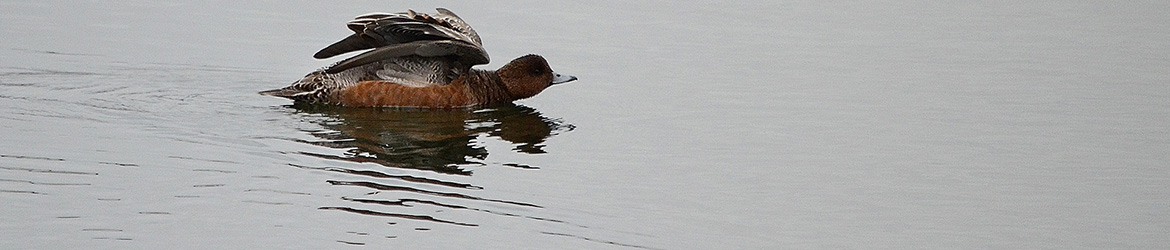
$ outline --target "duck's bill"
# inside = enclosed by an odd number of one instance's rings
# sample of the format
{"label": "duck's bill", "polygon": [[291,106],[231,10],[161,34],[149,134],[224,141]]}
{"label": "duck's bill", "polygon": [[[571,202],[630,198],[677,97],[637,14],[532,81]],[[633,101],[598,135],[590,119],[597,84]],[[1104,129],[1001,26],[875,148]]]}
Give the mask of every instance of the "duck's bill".
{"label": "duck's bill", "polygon": [[550,85],[554,85],[564,83],[570,82],[578,79],[577,77],[569,75],[564,75],[556,73],[554,73],[554,78],[550,84]]}

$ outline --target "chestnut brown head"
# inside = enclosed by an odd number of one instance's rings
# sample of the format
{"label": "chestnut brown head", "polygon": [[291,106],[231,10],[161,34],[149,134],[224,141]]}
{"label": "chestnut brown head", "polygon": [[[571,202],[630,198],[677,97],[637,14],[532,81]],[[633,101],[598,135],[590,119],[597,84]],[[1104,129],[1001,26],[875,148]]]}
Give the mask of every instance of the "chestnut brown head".
{"label": "chestnut brown head", "polygon": [[521,99],[530,97],[535,95],[552,85],[569,82],[578,79],[574,76],[557,74],[553,72],[544,58],[538,55],[530,54],[513,60],[499,69],[497,73],[505,86],[514,99]]}

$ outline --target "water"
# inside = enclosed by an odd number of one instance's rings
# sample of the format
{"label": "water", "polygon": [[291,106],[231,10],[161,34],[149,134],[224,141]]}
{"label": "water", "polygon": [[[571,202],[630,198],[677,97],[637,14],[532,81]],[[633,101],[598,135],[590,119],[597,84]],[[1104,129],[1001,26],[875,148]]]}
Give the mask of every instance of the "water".
{"label": "water", "polygon": [[[24,1],[0,3],[0,173],[0,245],[15,249],[249,249],[421,248],[546,249],[784,249],[793,248],[966,249],[1167,249],[1170,240],[1170,131],[1170,22],[1164,2],[772,2],[634,2],[388,3],[375,1],[347,4],[304,2],[238,3]],[[513,105],[471,110],[410,110],[293,106],[286,100],[256,95],[256,91],[283,86],[330,62],[311,60],[310,54],[350,32],[341,25],[352,16],[373,11],[426,10],[439,6],[453,9],[478,30],[494,60],[489,69],[530,52],[546,56],[555,70],[582,78]]]}

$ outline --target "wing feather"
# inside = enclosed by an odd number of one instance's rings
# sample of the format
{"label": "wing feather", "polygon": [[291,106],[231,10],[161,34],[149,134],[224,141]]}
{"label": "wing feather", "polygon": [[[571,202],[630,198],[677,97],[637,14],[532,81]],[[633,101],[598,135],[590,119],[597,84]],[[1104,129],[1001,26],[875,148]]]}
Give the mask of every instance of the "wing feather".
{"label": "wing feather", "polygon": [[[483,51],[479,35],[460,18],[448,9],[438,8],[439,14],[431,15],[410,11],[403,13],[372,13],[359,16],[347,23],[347,27],[356,33],[326,47],[314,54],[314,58],[323,59],[350,52],[421,41],[442,41],[447,40],[460,41],[473,45]],[[481,54],[486,55],[486,51],[473,54]]]}

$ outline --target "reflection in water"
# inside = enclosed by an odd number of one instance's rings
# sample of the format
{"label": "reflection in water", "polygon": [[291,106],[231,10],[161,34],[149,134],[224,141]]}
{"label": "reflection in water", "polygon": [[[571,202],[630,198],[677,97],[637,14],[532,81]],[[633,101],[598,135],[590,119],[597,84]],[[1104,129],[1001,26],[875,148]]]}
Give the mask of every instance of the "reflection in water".
{"label": "reflection in water", "polygon": [[[346,155],[338,156],[304,153],[316,157],[357,162],[372,162],[388,167],[418,169],[443,173],[469,175],[469,171],[459,168],[465,165],[482,165],[488,154],[487,150],[476,142],[479,137],[499,138],[514,144],[516,152],[531,154],[542,154],[545,139],[562,132],[572,130],[573,126],[544,116],[532,108],[510,104],[476,110],[462,109],[430,110],[426,109],[360,108],[351,108],[326,105],[298,105],[291,106],[302,113],[317,114],[324,116],[318,123],[329,130],[321,131],[308,131],[323,141],[303,141],[315,145],[347,150]],[[520,164],[507,164],[516,167],[528,167]]]}
{"label": "reflection in water", "polygon": [[[321,130],[305,131],[321,140],[298,140],[303,143],[344,150],[340,155],[305,152],[301,154],[325,159],[361,163],[371,163],[390,168],[428,171],[446,174],[470,176],[467,166],[484,166],[489,153],[480,140],[494,138],[509,142],[514,145],[513,151],[524,154],[544,154],[544,140],[554,135],[572,130],[573,126],[542,115],[532,108],[510,104],[479,109],[447,109],[353,108],[325,105],[297,104],[289,107],[321,126]],[[479,197],[472,193],[485,188],[475,185],[428,177],[394,174],[408,171],[383,171],[378,168],[366,169],[353,169],[335,166],[319,167],[291,164],[300,168],[343,173],[362,180],[327,180],[332,185],[366,188],[373,191],[360,198],[342,197],[344,201],[353,202],[351,206],[327,206],[319,209],[345,211],[359,214],[463,226],[479,226],[475,224],[413,212],[398,212],[416,206],[425,206],[430,208],[481,212],[489,214],[523,218],[546,222],[566,223],[558,220],[476,208],[484,203],[532,208],[542,208],[538,205],[522,202]],[[500,166],[536,169],[524,164],[506,163]],[[431,214],[437,210],[421,210]]]}

